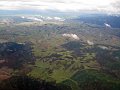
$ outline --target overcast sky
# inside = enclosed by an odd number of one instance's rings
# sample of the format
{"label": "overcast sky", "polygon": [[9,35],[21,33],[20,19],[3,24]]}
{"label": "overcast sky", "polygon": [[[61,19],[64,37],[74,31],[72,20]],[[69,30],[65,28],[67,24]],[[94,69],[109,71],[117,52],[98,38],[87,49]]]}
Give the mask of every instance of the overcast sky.
{"label": "overcast sky", "polygon": [[63,12],[77,12],[84,11],[88,12],[86,11],[99,12],[103,12],[116,14],[120,14],[120,0],[0,0],[0,10],[20,10],[29,9],[44,10],[55,10]]}

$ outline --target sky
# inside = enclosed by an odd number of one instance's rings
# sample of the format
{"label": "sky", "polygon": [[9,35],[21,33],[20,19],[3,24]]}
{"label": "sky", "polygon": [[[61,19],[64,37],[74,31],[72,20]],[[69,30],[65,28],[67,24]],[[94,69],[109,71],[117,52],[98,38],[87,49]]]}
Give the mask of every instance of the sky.
{"label": "sky", "polygon": [[92,12],[104,12],[110,14],[120,14],[120,0],[0,0],[0,10],[26,10],[24,9],[29,10],[27,9],[32,10],[44,10],[42,11],[51,10],[63,12],[80,12],[82,11],[89,12],[87,11]]}

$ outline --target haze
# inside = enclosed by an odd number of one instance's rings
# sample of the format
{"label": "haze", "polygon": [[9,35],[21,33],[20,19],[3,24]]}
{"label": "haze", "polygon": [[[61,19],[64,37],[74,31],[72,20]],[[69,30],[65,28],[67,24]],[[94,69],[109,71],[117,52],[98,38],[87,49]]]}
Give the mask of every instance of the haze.
{"label": "haze", "polygon": [[120,14],[120,10],[119,6],[120,2],[119,0],[19,0],[21,1],[13,0],[0,0],[0,10],[28,10],[30,9],[35,10],[33,9],[38,10],[44,10],[42,11],[51,10],[63,12],[82,12],[80,11],[89,12],[105,13],[110,14]]}

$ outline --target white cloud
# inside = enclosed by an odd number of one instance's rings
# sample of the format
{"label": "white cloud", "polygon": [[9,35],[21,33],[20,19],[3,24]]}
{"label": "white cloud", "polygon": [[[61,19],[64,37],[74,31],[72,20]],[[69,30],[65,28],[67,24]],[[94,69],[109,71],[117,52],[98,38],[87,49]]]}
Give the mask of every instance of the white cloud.
{"label": "white cloud", "polygon": [[54,17],[53,19],[60,21],[63,21],[66,20],[59,17]]}
{"label": "white cloud", "polygon": [[71,34],[65,33],[61,35],[64,37],[66,37],[71,38],[77,40],[81,39],[75,34]]}
{"label": "white cloud", "polygon": [[106,23],[104,23],[105,26],[111,28],[111,25],[110,25]]}
{"label": "white cloud", "polygon": [[94,43],[92,41],[88,40],[87,41],[88,45],[94,45]]}
{"label": "white cloud", "polygon": [[0,0],[0,10],[9,10],[24,9],[31,9],[46,10],[58,10],[64,12],[73,11],[77,12],[82,11],[95,11],[100,12],[115,13],[120,13],[120,7],[118,7],[120,4],[119,0],[28,0],[30,1],[26,0],[23,0],[19,1],[15,0]]}
{"label": "white cloud", "polygon": [[65,19],[58,17],[50,17],[38,16],[40,17],[32,16],[21,16],[22,19],[28,19],[29,20],[42,22],[47,20],[50,21],[48,20],[53,21],[64,21]]}
{"label": "white cloud", "polygon": [[[43,22],[43,20],[35,17],[28,17],[26,18],[31,20]],[[23,17],[23,19],[24,19],[24,18]]]}
{"label": "white cloud", "polygon": [[99,45],[98,47],[102,49],[107,50],[108,48],[109,47]]}

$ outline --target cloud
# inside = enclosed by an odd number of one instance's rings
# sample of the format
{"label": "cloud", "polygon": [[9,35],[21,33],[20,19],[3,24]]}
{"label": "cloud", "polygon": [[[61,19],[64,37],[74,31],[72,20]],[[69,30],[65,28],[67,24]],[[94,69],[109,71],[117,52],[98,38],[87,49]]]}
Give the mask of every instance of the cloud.
{"label": "cloud", "polygon": [[21,1],[13,0],[0,0],[0,10],[13,10],[26,9],[30,9],[45,10],[55,10],[63,12],[73,12],[88,11],[102,12],[111,13],[120,13],[120,1],[118,0],[28,0],[30,1],[26,0],[19,0]]}
{"label": "cloud", "polygon": [[115,1],[117,2],[112,3],[113,7],[115,7],[119,9],[120,9],[120,1]]}
{"label": "cloud", "polygon": [[111,28],[111,25],[106,23],[104,23],[105,26]]}
{"label": "cloud", "polygon": [[94,43],[92,41],[88,40],[87,41],[88,45],[94,45]]}
{"label": "cloud", "polygon": [[110,5],[114,6],[112,7],[115,8],[116,11],[114,12],[120,13],[120,0],[119,2],[118,0]]}
{"label": "cloud", "polygon": [[105,50],[108,50],[108,47],[99,45],[98,47]]}
{"label": "cloud", "polygon": [[71,34],[65,33],[61,35],[64,37],[66,37],[71,38],[77,40],[81,39],[75,34]]}
{"label": "cloud", "polygon": [[47,20],[54,21],[64,21],[65,19],[58,17],[46,17],[42,16],[38,17],[30,16],[25,17],[27,16],[21,16],[21,18],[30,20],[42,22]]}

